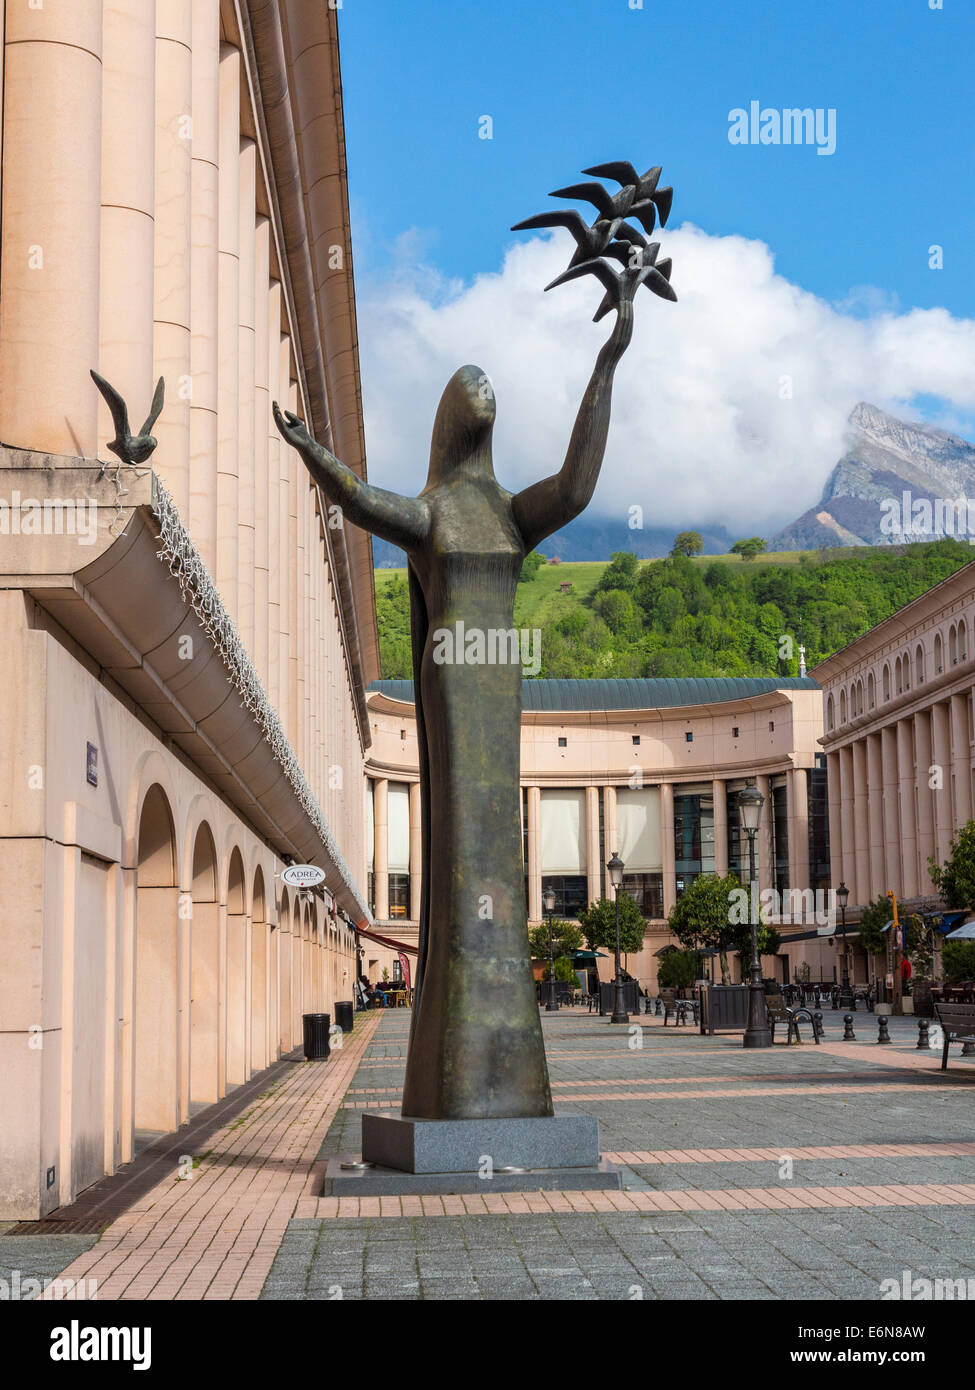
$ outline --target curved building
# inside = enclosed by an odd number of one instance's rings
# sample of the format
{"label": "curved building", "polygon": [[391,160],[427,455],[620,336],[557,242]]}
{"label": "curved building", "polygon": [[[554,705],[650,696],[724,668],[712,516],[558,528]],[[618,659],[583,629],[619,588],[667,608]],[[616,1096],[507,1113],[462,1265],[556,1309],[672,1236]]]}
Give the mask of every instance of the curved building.
{"label": "curved building", "polygon": [[[818,979],[820,949],[809,890],[825,893],[829,886],[825,760],[818,743],[822,733],[822,690],[809,678],[525,680],[521,740],[522,813],[526,896],[530,922],[542,921],[542,891],[551,888],[556,894],[556,915],[572,918],[593,899],[613,896],[605,864],[616,849],[625,861],[624,886],[636,899],[649,924],[643,951],[627,965],[644,986],[656,984],[657,952],[671,940],[665,921],[678,896],[693,879],[704,873],[749,872],[737,811],[737,791],[754,782],[767,798],[757,847],[759,889],[776,890],[787,910],[779,961],[765,961],[765,969],[787,979],[805,958]],[[391,937],[415,946],[420,895],[419,786],[412,681],[374,681],[368,693],[371,745],[366,758],[366,851],[370,906]],[[600,960],[602,978],[611,976],[612,959]],[[395,970],[393,958],[376,958],[377,965]]]}

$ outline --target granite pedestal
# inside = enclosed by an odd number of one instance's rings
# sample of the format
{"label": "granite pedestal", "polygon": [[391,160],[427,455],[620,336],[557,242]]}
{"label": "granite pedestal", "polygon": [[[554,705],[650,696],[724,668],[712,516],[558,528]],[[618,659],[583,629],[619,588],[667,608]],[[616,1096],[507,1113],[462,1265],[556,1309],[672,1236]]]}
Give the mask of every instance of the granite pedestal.
{"label": "granite pedestal", "polygon": [[323,1195],[404,1195],[416,1193],[464,1193],[494,1191],[621,1189],[621,1173],[600,1158],[597,1120],[585,1115],[499,1119],[451,1120],[419,1119],[388,1112],[366,1112],[362,1118],[362,1159],[372,1167],[351,1171],[340,1166],[348,1157],[334,1158],[328,1163]]}

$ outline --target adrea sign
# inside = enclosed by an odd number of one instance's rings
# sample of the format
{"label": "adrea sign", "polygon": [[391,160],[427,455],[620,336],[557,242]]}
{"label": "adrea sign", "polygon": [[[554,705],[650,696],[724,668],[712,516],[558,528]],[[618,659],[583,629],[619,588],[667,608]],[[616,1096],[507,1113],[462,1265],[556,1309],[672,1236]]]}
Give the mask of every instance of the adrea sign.
{"label": "adrea sign", "polygon": [[297,888],[313,888],[323,883],[326,877],[324,870],[316,866],[292,864],[283,869],[280,875],[281,880],[289,886]]}

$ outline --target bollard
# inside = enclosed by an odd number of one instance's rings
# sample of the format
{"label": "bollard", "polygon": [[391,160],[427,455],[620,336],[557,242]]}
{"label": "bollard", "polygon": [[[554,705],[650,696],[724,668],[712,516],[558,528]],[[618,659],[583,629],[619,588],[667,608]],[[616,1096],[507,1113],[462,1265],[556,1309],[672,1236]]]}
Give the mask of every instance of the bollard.
{"label": "bollard", "polygon": [[813,1015],[813,1025],[814,1037],[822,1038],[824,1034],[823,1016],[822,1012],[817,1010]]}
{"label": "bollard", "polygon": [[853,1027],[853,1018],[851,1013],[844,1015],[844,1028],[843,1041],[855,1041],[856,1038]]}
{"label": "bollard", "polygon": [[878,1016],[878,1033],[877,1044],[890,1044],[891,1040],[889,1036],[888,1027],[888,1017],[885,1013]]}
{"label": "bollard", "polygon": [[658,996],[655,1001],[655,1011],[654,1009],[655,1016],[660,1016],[662,1009],[662,1001],[660,996]]}
{"label": "bollard", "polygon": [[929,1021],[925,1018],[918,1019],[918,1040],[916,1046],[918,1050],[930,1050]]}

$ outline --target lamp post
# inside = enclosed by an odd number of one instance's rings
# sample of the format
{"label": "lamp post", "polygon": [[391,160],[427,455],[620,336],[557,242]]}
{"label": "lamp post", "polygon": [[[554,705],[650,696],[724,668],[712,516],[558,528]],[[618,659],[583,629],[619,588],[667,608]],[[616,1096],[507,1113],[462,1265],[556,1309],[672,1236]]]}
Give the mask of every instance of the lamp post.
{"label": "lamp post", "polygon": [[556,996],[554,968],[554,956],[552,930],[552,918],[555,906],[555,892],[550,888],[543,893],[543,903],[548,925],[549,955],[549,978],[548,999],[546,1005],[546,1011],[558,1011],[559,1005]]}
{"label": "lamp post", "polygon": [[607,864],[615,897],[616,933],[614,1007],[610,1021],[614,1024],[627,1024],[630,1018],[625,1010],[623,986],[621,970],[620,917],[619,893],[622,886],[624,863],[616,850]]}
{"label": "lamp post", "polygon": [[846,910],[850,891],[842,881],[836,893],[841,913],[842,965],[841,985],[839,1001],[840,1008],[852,1007],[853,999],[849,976],[846,929]]}
{"label": "lamp post", "polygon": [[752,786],[744,788],[738,795],[738,804],[742,827],[747,835],[749,843],[749,886],[751,949],[751,976],[749,998],[748,1021],[743,1040],[743,1048],[763,1048],[772,1046],[768,1023],[767,1010],[758,951],[757,914],[753,905],[752,886],[755,881],[755,840],[759,827],[765,798],[757,788]]}

